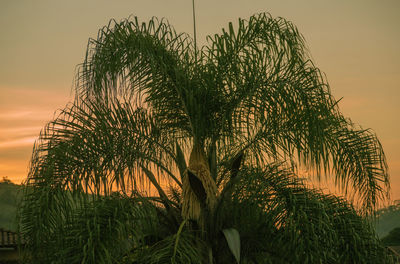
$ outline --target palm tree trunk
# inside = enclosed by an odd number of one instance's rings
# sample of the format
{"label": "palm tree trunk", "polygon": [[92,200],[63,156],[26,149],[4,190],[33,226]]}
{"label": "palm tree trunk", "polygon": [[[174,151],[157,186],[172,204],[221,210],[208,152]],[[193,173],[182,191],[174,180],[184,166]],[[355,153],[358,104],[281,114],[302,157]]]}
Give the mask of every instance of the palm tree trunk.
{"label": "palm tree trunk", "polygon": [[217,187],[215,181],[211,178],[210,170],[203,147],[199,144],[195,143],[190,156],[188,169],[185,173],[183,180],[183,198],[182,215],[184,219],[190,219],[199,221],[201,217],[201,202],[193,190],[189,180],[188,174],[188,170],[198,178],[201,182],[205,191],[206,195],[206,199],[205,203],[208,209],[212,211],[214,209],[216,202]]}

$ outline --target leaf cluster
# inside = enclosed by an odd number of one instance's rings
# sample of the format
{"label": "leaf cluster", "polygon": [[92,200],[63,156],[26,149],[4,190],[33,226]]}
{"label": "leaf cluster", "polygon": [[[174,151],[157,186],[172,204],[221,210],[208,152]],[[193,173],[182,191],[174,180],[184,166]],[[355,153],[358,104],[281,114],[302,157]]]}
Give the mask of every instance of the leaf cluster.
{"label": "leaf cluster", "polygon": [[[80,65],[76,77],[76,99],[59,113],[42,131],[34,147],[30,169],[20,210],[20,229],[26,242],[26,263],[235,263],[390,263],[390,259],[367,222],[345,199],[323,194],[318,190],[310,188],[296,176],[297,168],[303,166],[315,171],[317,176],[332,173],[337,184],[345,191],[353,189],[364,214],[371,213],[379,201],[385,198],[389,183],[386,161],[381,145],[373,132],[358,127],[341,114],[324,76],[310,60],[303,38],[294,25],[282,18],[273,18],[268,14],[257,14],[246,20],[239,19],[237,30],[231,24],[219,34],[208,37],[208,45],[197,51],[189,35],[177,34],[167,21],[154,18],[143,24],[136,18],[119,22],[114,21],[99,31],[97,38],[89,40],[85,61]],[[215,210],[202,209],[202,222],[182,218],[182,187],[183,177],[189,177],[191,187],[200,201],[207,199],[203,183],[188,171],[189,152],[196,146],[204,152],[210,176],[218,188]]]}

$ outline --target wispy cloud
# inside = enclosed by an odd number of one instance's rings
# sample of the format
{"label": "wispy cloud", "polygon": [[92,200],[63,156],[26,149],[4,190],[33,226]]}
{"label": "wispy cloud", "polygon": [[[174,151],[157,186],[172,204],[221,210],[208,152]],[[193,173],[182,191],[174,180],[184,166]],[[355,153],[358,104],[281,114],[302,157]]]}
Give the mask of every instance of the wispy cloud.
{"label": "wispy cloud", "polygon": [[63,108],[69,100],[68,95],[56,91],[40,89],[13,87],[12,88],[6,87],[0,85],[0,177],[7,176],[14,181],[18,182],[22,179],[26,177],[30,154],[34,143],[38,137],[41,130],[48,121],[52,120],[57,109]]}
{"label": "wispy cloud", "polygon": [[4,112],[0,114],[0,148],[9,147],[13,146],[18,147],[26,143],[23,142],[30,142],[33,140],[27,140],[38,137],[41,130],[46,122],[42,120],[50,120],[52,117],[50,113],[45,111],[27,111],[21,110],[19,111],[12,111]]}
{"label": "wispy cloud", "polygon": [[17,110],[7,111],[2,111],[0,114],[0,122],[13,121],[21,121],[21,122],[29,120],[33,121],[38,120],[43,121],[41,120],[46,120],[53,117],[56,110],[52,109],[35,109],[31,110],[21,109],[15,109]]}
{"label": "wispy cloud", "polygon": [[0,135],[7,135],[10,134],[18,136],[24,136],[28,135],[37,134],[40,132],[43,127],[41,126],[22,126],[20,127],[2,128],[0,128]]}
{"label": "wispy cloud", "polygon": [[31,114],[32,116],[32,111],[13,111],[9,112],[4,112],[0,113],[0,119],[2,120],[17,119],[29,117]]}
{"label": "wispy cloud", "polygon": [[22,137],[24,138],[14,139],[16,140],[11,140],[0,142],[0,150],[10,148],[14,148],[26,146],[33,145],[37,137]]}
{"label": "wispy cloud", "polygon": [[42,89],[30,87],[5,87],[0,85],[0,109],[4,110],[8,109],[9,110],[24,107],[27,111],[38,109],[54,109],[61,108],[67,103],[71,100],[71,92],[67,89],[60,90],[54,89]]}

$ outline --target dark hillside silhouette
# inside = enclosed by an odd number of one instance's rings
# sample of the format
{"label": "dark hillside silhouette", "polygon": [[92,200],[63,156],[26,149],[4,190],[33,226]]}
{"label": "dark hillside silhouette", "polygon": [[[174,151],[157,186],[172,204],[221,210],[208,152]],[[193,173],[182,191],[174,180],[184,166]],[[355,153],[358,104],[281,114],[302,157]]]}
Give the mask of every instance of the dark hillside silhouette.
{"label": "dark hillside silhouette", "polygon": [[13,183],[9,180],[7,178],[3,178],[3,180],[0,180],[0,228],[5,228],[3,229],[15,231],[17,230],[16,218],[17,210],[17,205],[20,199],[21,193],[21,186]]}

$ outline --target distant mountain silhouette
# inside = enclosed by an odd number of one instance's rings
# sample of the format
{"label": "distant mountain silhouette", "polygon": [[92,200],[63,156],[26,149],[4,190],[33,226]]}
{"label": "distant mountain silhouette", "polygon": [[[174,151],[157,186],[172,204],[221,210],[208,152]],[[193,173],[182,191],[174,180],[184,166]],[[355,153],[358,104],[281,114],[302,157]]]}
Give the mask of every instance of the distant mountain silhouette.
{"label": "distant mountain silhouette", "polygon": [[400,227],[400,200],[396,200],[394,204],[385,208],[381,209],[377,211],[377,215],[376,230],[379,237],[382,238],[388,235],[390,231],[391,231],[396,228]]}

